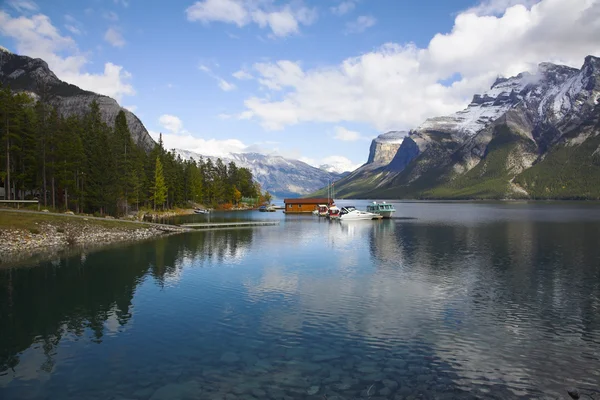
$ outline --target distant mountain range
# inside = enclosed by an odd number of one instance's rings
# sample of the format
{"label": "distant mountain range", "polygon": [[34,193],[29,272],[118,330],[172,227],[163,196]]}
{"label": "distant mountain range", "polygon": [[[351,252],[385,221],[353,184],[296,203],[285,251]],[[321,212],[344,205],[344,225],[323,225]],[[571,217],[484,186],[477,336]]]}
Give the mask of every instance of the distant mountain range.
{"label": "distant mountain range", "polygon": [[[498,79],[486,93],[475,96],[467,108],[449,116],[432,118],[408,133],[386,133],[373,141],[367,163],[336,183],[336,193],[341,197],[366,198],[484,199],[600,199],[600,58],[587,56],[581,69],[547,63],[541,63],[535,73],[524,72],[514,77]],[[312,195],[324,195],[323,190]]]}
{"label": "distant mountain range", "polygon": [[[289,159],[280,156],[255,153],[236,153],[226,157],[220,157],[224,163],[234,162],[238,166],[250,169],[255,179],[260,183],[263,190],[267,190],[278,198],[303,196],[325,187],[331,182],[338,180],[348,173],[341,174],[314,167],[299,160]],[[218,157],[201,155],[197,153],[180,149],[174,149],[183,159],[193,159],[197,160],[201,157],[215,161]]]}
{"label": "distant mountain range", "polygon": [[[15,91],[26,92],[38,99],[44,98],[65,116],[75,115],[82,116],[89,111],[89,106],[94,100],[98,103],[103,121],[112,126],[119,111],[124,110],[134,142],[147,151],[151,150],[156,144],[138,117],[128,110],[122,107],[112,98],[81,89],[58,79],[44,60],[13,54],[0,46],[0,82]],[[238,166],[249,168],[263,188],[278,197],[295,197],[305,195],[328,185],[328,183],[339,179],[345,175],[336,172],[337,166],[325,165],[318,169],[301,161],[282,157],[255,153],[240,153],[223,159],[224,162],[234,161]],[[185,150],[176,150],[184,159],[197,158],[201,155]],[[214,161],[218,157],[211,157]]]}

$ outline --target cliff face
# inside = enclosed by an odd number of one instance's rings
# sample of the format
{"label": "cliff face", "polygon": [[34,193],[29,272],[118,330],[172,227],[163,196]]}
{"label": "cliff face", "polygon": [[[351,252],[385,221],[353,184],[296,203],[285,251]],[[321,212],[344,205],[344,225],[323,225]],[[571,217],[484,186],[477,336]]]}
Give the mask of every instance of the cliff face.
{"label": "cliff face", "polygon": [[42,60],[13,54],[0,47],[0,82],[5,85],[9,85],[12,90],[29,93],[38,99],[43,96],[51,105],[56,106],[60,113],[65,116],[75,115],[81,116],[88,112],[90,103],[95,100],[99,105],[102,118],[107,125],[113,126],[117,115],[122,109],[125,113],[128,125],[134,142],[147,151],[151,150],[156,144],[138,117],[128,110],[123,108],[112,98],[83,90],[76,86],[62,81],[50,70],[46,62]]}
{"label": "cliff face", "polygon": [[600,122],[600,58],[587,56],[581,69],[547,63],[541,63],[535,73],[524,72],[514,77],[498,79],[486,93],[475,96],[466,109],[448,116],[432,118],[410,132],[389,164],[370,173],[352,174],[335,185],[341,196],[381,198],[576,198],[600,199],[600,189]]}
{"label": "cliff face", "polygon": [[380,135],[371,142],[367,164],[378,164],[385,165],[389,164],[396,154],[405,137],[408,135],[408,132],[402,131],[392,131]]}

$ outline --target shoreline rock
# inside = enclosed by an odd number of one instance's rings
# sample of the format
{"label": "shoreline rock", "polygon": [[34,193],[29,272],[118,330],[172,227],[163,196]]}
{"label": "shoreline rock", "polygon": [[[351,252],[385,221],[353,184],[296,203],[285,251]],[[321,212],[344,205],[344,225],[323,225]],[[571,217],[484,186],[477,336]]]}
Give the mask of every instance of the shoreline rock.
{"label": "shoreline rock", "polygon": [[98,247],[110,244],[125,242],[134,242],[186,231],[186,229],[168,226],[141,225],[134,228],[108,227],[85,220],[74,222],[64,221],[35,223],[35,228],[24,229],[10,228],[0,229],[0,266],[15,261],[21,261],[45,253],[52,253],[78,247]]}

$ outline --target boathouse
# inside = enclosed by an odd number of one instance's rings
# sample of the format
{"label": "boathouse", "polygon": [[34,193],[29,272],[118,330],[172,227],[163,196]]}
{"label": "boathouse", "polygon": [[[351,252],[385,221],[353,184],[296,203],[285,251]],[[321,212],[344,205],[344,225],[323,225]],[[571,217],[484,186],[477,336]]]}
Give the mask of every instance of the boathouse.
{"label": "boathouse", "polygon": [[284,199],[285,208],[284,213],[310,213],[315,210],[319,204],[329,205],[333,204],[333,199],[323,198],[291,198],[287,199]]}

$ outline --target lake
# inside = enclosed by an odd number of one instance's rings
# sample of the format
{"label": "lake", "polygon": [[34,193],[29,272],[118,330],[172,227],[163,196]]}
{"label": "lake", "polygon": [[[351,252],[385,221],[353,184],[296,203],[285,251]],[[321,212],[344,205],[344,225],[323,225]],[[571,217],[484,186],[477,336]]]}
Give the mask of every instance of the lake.
{"label": "lake", "polygon": [[[35,265],[0,270],[0,399],[361,399],[546,398],[567,397],[566,388],[575,387],[584,392],[598,389],[600,378],[600,205],[581,203],[516,203],[396,202],[396,219],[379,221],[329,222],[315,217],[256,212],[214,213],[210,220],[280,219],[280,226],[187,233],[134,244],[111,247],[87,253],[82,251]],[[366,201],[340,202],[365,209]],[[187,220],[209,220],[204,216],[190,216]]]}

